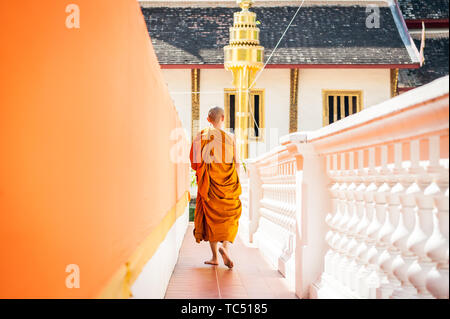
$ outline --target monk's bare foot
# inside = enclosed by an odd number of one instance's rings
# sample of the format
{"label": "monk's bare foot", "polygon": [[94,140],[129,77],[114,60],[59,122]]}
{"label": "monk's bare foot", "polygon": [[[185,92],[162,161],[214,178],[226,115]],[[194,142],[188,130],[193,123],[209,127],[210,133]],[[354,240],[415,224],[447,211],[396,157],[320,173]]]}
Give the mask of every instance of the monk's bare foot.
{"label": "monk's bare foot", "polygon": [[229,268],[233,268],[234,264],[229,255],[227,251],[227,250],[220,246],[219,251],[223,259],[225,265]]}
{"label": "monk's bare foot", "polygon": [[216,259],[212,259],[207,261],[206,261],[203,263],[210,265],[215,265],[215,266],[219,265],[218,260]]}

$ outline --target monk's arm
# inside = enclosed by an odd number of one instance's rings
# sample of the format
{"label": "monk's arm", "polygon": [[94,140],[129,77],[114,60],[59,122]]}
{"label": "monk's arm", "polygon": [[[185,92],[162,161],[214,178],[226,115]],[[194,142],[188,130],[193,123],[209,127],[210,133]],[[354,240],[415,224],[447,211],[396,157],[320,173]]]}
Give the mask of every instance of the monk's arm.
{"label": "monk's arm", "polygon": [[190,156],[191,168],[196,171],[197,169],[197,165],[198,164],[194,163],[194,143],[192,143],[190,151]]}
{"label": "monk's arm", "polygon": [[191,146],[190,153],[191,168],[196,171],[199,167],[201,163],[201,158],[200,154],[201,150],[201,135],[199,134],[194,140]]}
{"label": "monk's arm", "polygon": [[234,154],[233,159],[235,163],[236,169],[239,175],[240,169],[240,159],[237,152],[236,144],[236,140],[235,136],[233,136],[233,140]]}

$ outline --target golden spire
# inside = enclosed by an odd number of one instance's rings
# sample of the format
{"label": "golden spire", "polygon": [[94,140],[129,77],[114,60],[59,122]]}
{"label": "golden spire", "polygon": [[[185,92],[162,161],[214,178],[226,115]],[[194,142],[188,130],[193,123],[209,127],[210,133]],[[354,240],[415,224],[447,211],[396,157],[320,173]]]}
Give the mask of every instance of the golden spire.
{"label": "golden spire", "polygon": [[236,135],[238,154],[241,159],[248,159],[248,135],[250,115],[249,110],[249,89],[255,79],[256,73],[264,67],[264,48],[260,46],[259,35],[260,31],[257,25],[256,14],[249,11],[253,4],[253,0],[236,0],[243,11],[234,13],[234,23],[230,30],[230,38],[229,45],[224,48],[225,58],[225,69],[233,72],[233,85],[238,91],[238,104],[235,121],[236,125],[235,131]]}
{"label": "golden spire", "polygon": [[243,10],[247,10],[251,8],[253,6],[253,2],[255,1],[251,0],[237,0],[237,2],[239,5]]}

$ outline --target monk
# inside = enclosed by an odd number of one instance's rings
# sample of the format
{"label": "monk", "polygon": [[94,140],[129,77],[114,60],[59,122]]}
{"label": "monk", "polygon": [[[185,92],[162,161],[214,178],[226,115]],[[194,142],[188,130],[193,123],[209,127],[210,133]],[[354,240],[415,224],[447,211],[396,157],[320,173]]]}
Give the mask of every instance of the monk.
{"label": "monk", "polygon": [[230,253],[229,246],[234,242],[238,229],[238,224],[242,209],[240,200],[241,188],[238,175],[238,162],[236,158],[236,145],[234,135],[223,131],[224,117],[224,109],[217,107],[213,107],[209,111],[207,120],[212,126],[201,131],[194,140],[191,148],[190,157],[192,169],[196,171],[198,190],[195,213],[195,224],[194,235],[197,243],[204,241],[209,241],[212,254],[212,258],[204,263],[211,265],[219,265],[217,252],[218,242],[223,243],[218,250],[226,266],[231,269],[234,265]]}

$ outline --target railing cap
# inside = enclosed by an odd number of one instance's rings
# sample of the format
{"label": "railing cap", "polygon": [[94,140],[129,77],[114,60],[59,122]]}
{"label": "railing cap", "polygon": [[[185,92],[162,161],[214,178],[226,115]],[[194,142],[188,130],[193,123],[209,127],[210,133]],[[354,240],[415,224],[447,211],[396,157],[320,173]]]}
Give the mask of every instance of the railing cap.
{"label": "railing cap", "polygon": [[285,145],[289,143],[306,143],[308,139],[308,135],[310,132],[305,131],[303,132],[297,132],[286,135],[280,138],[280,140],[279,140],[281,145]]}
{"label": "railing cap", "polygon": [[312,132],[308,132],[307,138],[308,142],[320,138],[334,134],[344,130],[350,129],[378,119],[386,117],[396,113],[400,113],[412,106],[418,105],[449,94],[449,76],[445,76],[419,88],[409,91],[377,105],[372,106],[360,112],[327,126]]}
{"label": "railing cap", "polygon": [[[351,144],[353,148],[357,148],[384,142],[393,137],[395,133],[397,138],[408,138],[414,134],[418,135],[438,131],[442,129],[448,129],[448,111],[449,75],[418,88],[407,92],[401,95],[352,115],[332,124],[314,131],[306,131],[293,133],[280,138],[280,145],[269,152],[258,157],[249,160],[249,164],[256,163],[263,163],[275,157],[288,152],[292,155],[296,153],[304,155],[311,152],[316,153],[326,149],[329,153],[339,151]],[[409,125],[413,120],[417,122],[417,118],[424,120],[413,128]],[[384,130],[386,126],[396,130]]]}
{"label": "railing cap", "polygon": [[386,117],[396,113],[400,113],[412,106],[421,104],[449,94],[449,76],[445,76],[434,81],[428,84],[400,95],[377,105],[372,106],[358,113],[343,119],[337,122],[314,131],[307,131],[292,133],[280,138],[280,144],[285,145],[293,143],[308,143],[321,138],[334,135],[337,133],[360,126],[378,119]]}

